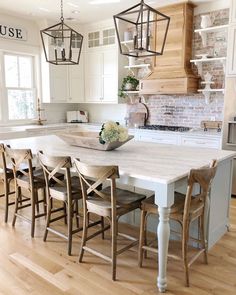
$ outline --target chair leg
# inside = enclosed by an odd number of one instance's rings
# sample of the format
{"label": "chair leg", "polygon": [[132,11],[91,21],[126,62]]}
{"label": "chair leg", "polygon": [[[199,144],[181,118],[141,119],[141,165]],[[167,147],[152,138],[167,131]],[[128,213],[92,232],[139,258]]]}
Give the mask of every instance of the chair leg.
{"label": "chair leg", "polygon": [[43,190],[43,211],[45,215],[45,219],[46,218],[47,212],[47,207],[46,194],[45,187]]}
{"label": "chair leg", "polygon": [[112,222],[111,220],[112,226],[111,225],[112,231],[112,246],[111,250],[112,262],[112,280],[115,281],[116,279],[116,271],[117,253],[117,226],[118,220],[117,222],[116,216],[112,216]]}
{"label": "chair leg", "polygon": [[19,203],[19,199],[21,194],[21,190],[20,187],[18,187],[16,188],[15,197],[15,208],[13,218],[12,224],[13,228],[15,225],[17,215],[16,217],[16,215],[18,211]]}
{"label": "chair leg", "polygon": [[68,231],[68,255],[71,256],[72,246],[72,238],[73,222],[73,205],[67,203],[67,209],[68,215],[67,213],[68,221],[67,219]]}
{"label": "chair leg", "polygon": [[40,210],[39,205],[39,200],[38,193],[39,192],[35,193],[35,197],[34,202],[35,200],[35,205],[37,213],[38,215]]}
{"label": "chair leg", "polygon": [[189,232],[189,221],[183,228],[182,246],[182,254],[184,267],[185,275],[186,286],[189,287],[189,271],[187,255],[188,248]]}
{"label": "chair leg", "polygon": [[9,202],[9,185],[8,181],[4,181],[4,186],[5,202],[5,222],[6,224],[8,220],[8,216]]}
{"label": "chair leg", "polygon": [[88,225],[89,221],[88,216],[89,213],[85,212],[87,213],[84,212],[83,217],[83,226],[82,241],[80,251],[79,257],[79,261],[81,264],[83,257],[84,253],[84,249],[83,248],[86,244],[87,239]]}
{"label": "chair leg", "polygon": [[76,221],[76,225],[78,229],[80,225],[79,224],[79,209],[78,200],[75,200],[75,207]]}
{"label": "chair leg", "polygon": [[43,239],[44,243],[46,241],[48,232],[48,228],[50,224],[51,215],[52,205],[52,199],[50,199],[49,201],[48,199],[47,208],[46,223],[46,225]]}
{"label": "chair leg", "polygon": [[65,214],[64,220],[64,222],[67,226],[67,210],[66,203],[64,203],[64,216]]}
{"label": "chair leg", "polygon": [[[31,235],[32,239],[34,237],[35,227],[35,208],[38,204],[37,199],[38,201],[38,194],[37,190],[33,190],[32,192],[31,190]],[[38,206],[37,208],[37,212],[39,210]]]}
{"label": "chair leg", "polygon": [[103,230],[102,233],[102,238],[104,241],[105,236],[104,229],[104,217],[101,217],[101,229]]}
{"label": "chair leg", "polygon": [[204,252],[204,260],[205,264],[208,264],[208,252],[206,240],[205,235],[205,230],[204,219],[204,215],[201,215],[199,219],[200,219],[200,225],[201,239],[202,247],[205,251]]}
{"label": "chair leg", "polygon": [[138,259],[138,263],[139,267],[142,267],[143,257],[143,247],[144,243],[145,227],[145,221],[146,211],[142,210],[141,211],[140,231],[139,242]]}

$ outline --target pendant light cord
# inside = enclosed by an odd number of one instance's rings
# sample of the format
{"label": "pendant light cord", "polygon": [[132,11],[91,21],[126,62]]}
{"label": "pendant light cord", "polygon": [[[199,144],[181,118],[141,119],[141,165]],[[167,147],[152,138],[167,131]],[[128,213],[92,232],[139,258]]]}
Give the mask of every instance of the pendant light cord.
{"label": "pendant light cord", "polygon": [[64,21],[63,12],[63,0],[61,0],[61,21],[63,22]]}

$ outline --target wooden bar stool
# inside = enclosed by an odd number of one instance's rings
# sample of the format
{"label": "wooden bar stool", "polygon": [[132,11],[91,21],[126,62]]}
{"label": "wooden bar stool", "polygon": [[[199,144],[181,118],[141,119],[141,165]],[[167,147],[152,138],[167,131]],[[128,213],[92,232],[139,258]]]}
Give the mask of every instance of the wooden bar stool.
{"label": "wooden bar stool", "polygon": [[11,169],[7,163],[5,151],[5,147],[4,144],[0,144],[0,182],[4,183],[3,184],[3,194],[0,195],[0,197],[4,197],[5,199],[5,217],[4,219],[6,223],[8,220],[8,216],[9,206],[11,206],[15,204],[15,202],[10,202],[9,197],[10,195],[15,193],[15,192],[11,187],[11,183],[13,183],[14,177],[12,166]]}
{"label": "wooden bar stool", "polygon": [[[79,160],[75,160],[75,165],[79,174],[82,189],[83,203],[83,232],[82,241],[79,258],[79,262],[82,262],[84,251],[87,251],[111,263],[112,265],[112,280],[116,280],[116,266],[117,256],[137,244],[139,240],[124,234],[118,233],[118,220],[121,216],[138,208],[140,208],[142,199],[145,199],[145,196],[124,190],[116,188],[116,180],[119,176],[119,171],[117,166],[99,166],[89,165],[82,163]],[[104,230],[111,228],[112,242],[111,253],[111,257],[105,255],[87,246],[87,241],[101,233],[101,231],[96,232],[89,236],[88,235],[88,213],[92,213],[106,218],[109,222],[110,226],[106,226]],[[132,241],[129,245],[117,250],[117,235],[125,237]],[[110,186],[100,191],[97,188],[107,180],[110,181]],[[91,185],[86,178],[90,178],[95,179],[95,183]],[[93,197],[88,196],[92,193],[94,193]]]}
{"label": "wooden bar stool", "polygon": [[[181,194],[176,192],[174,204],[171,208],[170,219],[176,221],[181,225],[182,233],[181,232],[182,240],[182,257],[185,273],[186,286],[189,287],[189,268],[196,259],[203,253],[205,262],[207,265],[207,242],[205,236],[205,222],[204,218],[206,201],[211,185],[213,179],[216,173],[217,165],[217,161],[213,160],[209,168],[197,169],[192,169],[189,174],[187,191],[186,195]],[[150,251],[154,253],[158,252],[157,248],[152,247],[151,245],[147,245],[146,239],[147,227],[147,219],[150,214],[158,215],[158,208],[154,201],[154,195],[142,202],[139,250],[139,266],[142,267],[143,256],[146,251]],[[190,239],[201,245],[199,251],[188,260],[188,243]],[[198,240],[189,236],[190,225],[194,220],[198,220],[198,228],[200,237]],[[194,184],[199,184],[200,188],[200,193],[197,195],[192,195]]]}
{"label": "wooden bar stool", "polygon": [[[31,150],[27,149],[14,149],[7,147],[5,148],[7,156],[11,159],[14,175],[16,196],[15,201],[15,208],[12,226],[15,226],[16,218],[19,217],[31,223],[31,237],[34,237],[35,227],[35,221],[36,219],[46,215],[46,206],[45,187],[45,183],[42,169],[35,169],[32,164],[33,156]],[[24,216],[18,211],[27,207],[31,207],[31,218]],[[22,198],[22,189],[26,190],[30,194],[30,198]],[[39,213],[39,204],[43,202],[43,213]],[[43,195],[43,199],[39,201],[39,191],[42,191]],[[37,214],[35,213],[37,209]],[[21,168],[24,167],[24,169]]]}

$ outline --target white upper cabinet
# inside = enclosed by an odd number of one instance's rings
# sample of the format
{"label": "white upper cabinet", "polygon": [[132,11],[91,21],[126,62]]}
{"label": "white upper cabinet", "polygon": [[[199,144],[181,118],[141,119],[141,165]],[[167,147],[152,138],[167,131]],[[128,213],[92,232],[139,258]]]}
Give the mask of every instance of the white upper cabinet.
{"label": "white upper cabinet", "polygon": [[61,65],[60,66],[56,65],[50,65],[49,68],[50,86],[50,90],[51,102],[53,103],[57,103],[61,102],[63,103],[67,102],[67,99],[69,95],[68,90],[67,68],[67,66]]}
{"label": "white upper cabinet", "polygon": [[73,103],[77,103],[84,102],[84,59],[83,55],[81,55],[79,65],[76,65],[68,66],[68,70],[69,90],[69,102]]}
{"label": "white upper cabinet", "polygon": [[103,61],[103,57],[102,53],[98,52],[91,52],[87,53],[86,52],[85,61],[85,98],[86,102],[100,102],[102,99],[103,94],[102,93],[102,81]]}
{"label": "white upper cabinet", "polygon": [[231,23],[235,23],[236,25],[236,0],[231,0],[231,6],[230,19]]}
{"label": "white upper cabinet", "polygon": [[83,53],[81,53],[79,65],[55,65],[47,63],[43,59],[42,64],[42,74],[43,102],[48,103],[79,103],[84,101],[84,66]]}
{"label": "white upper cabinet", "polygon": [[118,90],[118,62],[117,51],[115,50],[111,50],[103,53],[103,101],[106,102],[117,102]]}
{"label": "white upper cabinet", "polygon": [[90,52],[86,53],[85,74],[85,98],[86,102],[102,103],[109,102],[114,103],[118,101],[118,96],[117,98],[118,90],[118,73],[117,56],[117,52],[115,48],[111,50],[107,50],[96,52]]}

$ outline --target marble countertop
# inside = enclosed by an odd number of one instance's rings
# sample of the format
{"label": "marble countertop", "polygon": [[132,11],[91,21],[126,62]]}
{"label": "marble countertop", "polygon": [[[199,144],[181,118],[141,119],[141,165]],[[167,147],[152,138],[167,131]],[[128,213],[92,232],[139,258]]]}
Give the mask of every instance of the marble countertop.
{"label": "marble countertop", "polygon": [[148,181],[168,184],[174,182],[187,176],[190,168],[200,168],[208,165],[212,159],[216,159],[222,161],[236,156],[236,152],[204,148],[170,145],[142,142],[131,141],[116,150],[110,151],[101,151],[71,146],[63,141],[55,135],[49,135],[42,137],[36,137],[6,140],[4,142],[9,144],[14,148],[31,148],[34,154],[39,150],[43,150],[47,154],[51,155],[66,156],[70,155],[73,158],[78,158],[82,161],[87,163],[101,165],[118,165],[120,169],[120,174],[125,176]]}

